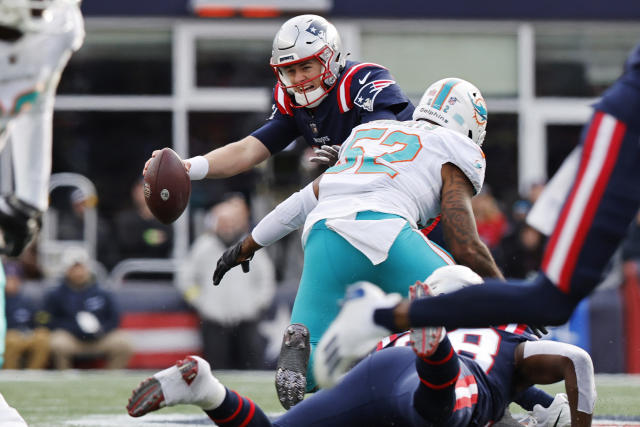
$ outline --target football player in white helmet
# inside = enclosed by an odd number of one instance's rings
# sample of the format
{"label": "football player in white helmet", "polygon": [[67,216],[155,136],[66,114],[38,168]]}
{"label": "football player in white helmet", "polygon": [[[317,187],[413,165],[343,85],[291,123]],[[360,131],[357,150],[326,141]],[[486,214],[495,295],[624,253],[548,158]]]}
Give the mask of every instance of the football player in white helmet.
{"label": "football player in white helmet", "polygon": [[53,100],[60,76],[71,54],[81,46],[84,36],[84,27],[78,0],[0,0],[0,74],[2,78],[0,86],[0,144],[3,148],[7,142],[11,142],[15,188],[14,194],[0,197],[0,228],[2,232],[0,251],[10,256],[18,256],[38,231],[41,213],[47,209],[51,160]]}
{"label": "football player in white helmet", "polygon": [[[48,208],[49,181],[51,169],[52,123],[54,97],[61,74],[72,53],[81,46],[84,38],[84,26],[78,0],[0,0],[0,150],[10,143],[11,147],[14,182],[14,192],[0,196],[0,253],[10,256],[18,256],[38,232],[42,212]],[[4,315],[4,274],[0,274],[0,365],[4,351],[6,325]],[[16,412],[0,399],[0,419],[11,425],[27,425]]]}
{"label": "football player in white helmet", "polygon": [[274,40],[271,59],[270,63],[282,87],[289,95],[294,96],[296,103],[295,108],[306,107],[312,108],[319,105],[336,83],[346,63],[346,54],[343,50],[341,38],[334,25],[323,18],[312,15],[302,15],[291,19],[284,24],[278,32]]}

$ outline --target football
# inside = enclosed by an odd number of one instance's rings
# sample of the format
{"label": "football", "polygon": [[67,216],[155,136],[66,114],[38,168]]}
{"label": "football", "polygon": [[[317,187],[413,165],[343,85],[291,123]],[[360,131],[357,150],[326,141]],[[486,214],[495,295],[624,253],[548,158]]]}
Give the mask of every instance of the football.
{"label": "football", "polygon": [[153,215],[162,223],[169,224],[173,222],[183,213],[187,206],[191,191],[191,181],[181,159],[176,152],[169,148],[163,148],[150,162],[144,177],[143,191],[146,203]]}

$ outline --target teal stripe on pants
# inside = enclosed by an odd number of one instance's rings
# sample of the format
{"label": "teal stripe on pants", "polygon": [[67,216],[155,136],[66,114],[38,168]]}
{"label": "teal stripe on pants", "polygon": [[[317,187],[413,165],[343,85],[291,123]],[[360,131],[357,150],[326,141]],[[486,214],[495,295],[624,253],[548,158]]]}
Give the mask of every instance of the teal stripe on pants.
{"label": "teal stripe on pants", "polygon": [[[392,245],[387,260],[374,266],[368,258],[334,231],[327,229],[324,219],[315,224],[309,233],[305,248],[303,273],[293,309],[291,323],[302,323],[309,329],[312,349],[307,375],[307,391],[316,386],[312,371],[314,348],[322,335],[339,312],[339,302],[343,297],[348,286],[353,283],[362,280],[372,282],[388,293],[397,292],[407,297],[409,286],[419,280],[424,280],[437,268],[450,263],[437,254],[427,243],[418,230],[413,230],[407,222]],[[395,215],[367,211],[358,214],[357,219],[373,219],[400,218]]]}

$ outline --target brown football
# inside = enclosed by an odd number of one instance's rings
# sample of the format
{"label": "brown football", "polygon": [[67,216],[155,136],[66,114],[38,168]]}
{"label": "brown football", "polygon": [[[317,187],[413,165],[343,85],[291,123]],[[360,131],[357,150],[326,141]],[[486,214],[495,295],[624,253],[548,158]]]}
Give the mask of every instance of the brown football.
{"label": "brown football", "polygon": [[185,210],[189,200],[191,189],[191,181],[182,161],[175,151],[169,148],[163,148],[151,161],[144,176],[144,194],[146,203],[153,215],[162,223],[169,224],[175,221]]}

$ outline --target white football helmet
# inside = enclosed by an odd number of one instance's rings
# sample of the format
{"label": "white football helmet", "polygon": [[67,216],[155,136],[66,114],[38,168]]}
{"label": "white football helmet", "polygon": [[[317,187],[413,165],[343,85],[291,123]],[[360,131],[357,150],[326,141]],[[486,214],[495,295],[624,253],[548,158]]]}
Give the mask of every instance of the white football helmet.
{"label": "white football helmet", "polygon": [[[340,36],[335,26],[322,17],[315,15],[301,15],[290,19],[281,26],[274,39],[270,64],[283,87],[289,94],[294,96],[297,103],[296,107],[304,107],[313,108],[320,103],[335,84],[346,63],[346,55],[343,49]],[[282,67],[306,61],[313,58],[318,60],[324,68],[321,73],[305,81],[294,85],[288,78]],[[322,84],[312,91],[294,91],[296,86],[301,89],[320,76]]]}
{"label": "white football helmet", "polygon": [[461,133],[468,137],[481,147],[485,137],[488,112],[485,100],[477,87],[467,81],[457,78],[445,78],[430,85],[424,93],[413,114],[413,120],[425,119],[436,123],[442,126]]}
{"label": "white football helmet", "polygon": [[41,31],[43,27],[50,19],[47,13],[47,9],[55,3],[79,4],[81,0],[0,0],[0,25],[3,26],[16,29],[24,33]]}

